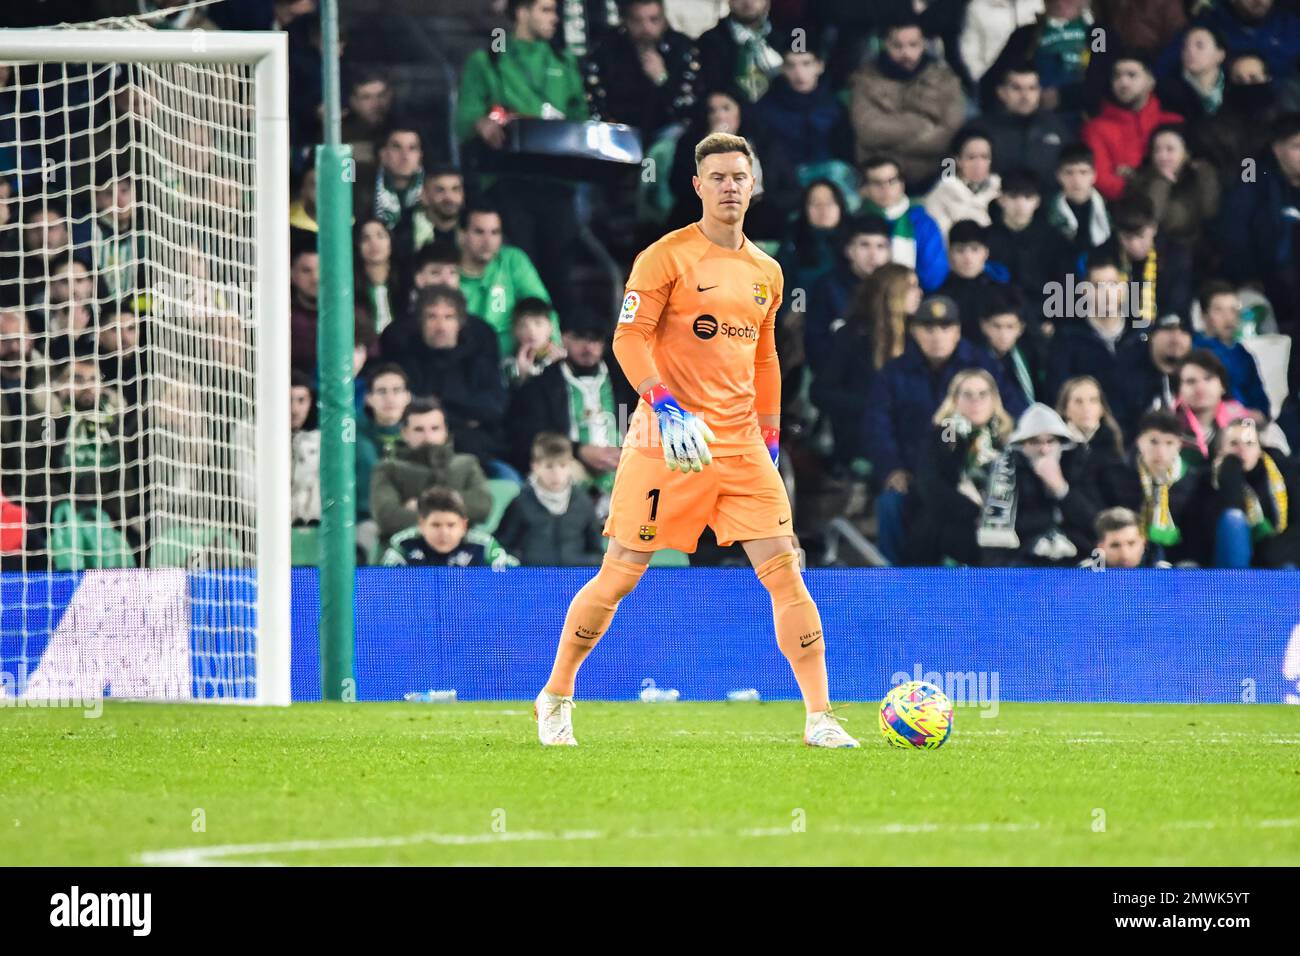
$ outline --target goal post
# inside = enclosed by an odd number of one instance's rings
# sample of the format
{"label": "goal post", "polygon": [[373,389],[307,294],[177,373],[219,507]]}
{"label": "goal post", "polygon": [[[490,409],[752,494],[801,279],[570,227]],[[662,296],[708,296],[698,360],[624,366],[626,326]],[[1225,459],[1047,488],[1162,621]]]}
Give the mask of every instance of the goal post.
{"label": "goal post", "polygon": [[[0,411],[0,489],[10,522],[0,592],[0,698],[115,697],[290,704],[290,461],[289,137],[287,39],[281,32],[153,31],[130,21],[103,28],[0,30],[0,69],[10,67],[19,105],[10,138],[0,131],[0,179],[10,180],[12,243],[0,240],[0,320],[22,324],[22,389]],[[129,367],[118,382],[98,371]],[[57,227],[67,233],[63,247],[50,238]],[[121,542],[109,558],[104,541]]]}

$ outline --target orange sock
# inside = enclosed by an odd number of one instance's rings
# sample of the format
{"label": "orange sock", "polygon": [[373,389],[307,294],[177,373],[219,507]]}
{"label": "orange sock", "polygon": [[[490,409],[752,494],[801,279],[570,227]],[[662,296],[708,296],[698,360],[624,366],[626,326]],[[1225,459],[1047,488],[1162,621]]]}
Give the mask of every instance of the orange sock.
{"label": "orange sock", "polygon": [[754,569],[756,574],[771,595],[778,646],[789,662],[801,691],[808,712],[823,711],[829,708],[828,678],[825,663],[825,645],[819,613],[803,581],[794,552],[774,556]]}
{"label": "orange sock", "polygon": [[608,628],[619,602],[635,588],[646,566],[612,558],[606,555],[597,574],[580,589],[569,606],[551,675],[545,687],[549,693],[565,696],[573,695],[577,670]]}

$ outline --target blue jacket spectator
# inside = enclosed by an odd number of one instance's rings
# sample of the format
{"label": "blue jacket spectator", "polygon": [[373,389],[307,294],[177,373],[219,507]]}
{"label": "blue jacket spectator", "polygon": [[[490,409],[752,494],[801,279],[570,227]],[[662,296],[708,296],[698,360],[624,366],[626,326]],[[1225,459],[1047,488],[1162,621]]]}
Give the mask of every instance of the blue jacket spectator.
{"label": "blue jacket spectator", "polygon": [[1120,391],[1119,355],[1141,335],[1125,319],[1121,325],[1119,337],[1109,341],[1092,321],[1072,321],[1063,323],[1050,343],[1046,367],[1046,398],[1055,402],[1061,387],[1068,379],[1084,375],[1092,376],[1099,382],[1108,401]]}
{"label": "blue jacket spectator", "polygon": [[858,214],[878,216],[886,221],[890,228],[892,261],[915,269],[923,290],[928,293],[937,289],[947,277],[949,269],[948,257],[943,235],[938,225],[919,203],[912,202],[906,194],[900,165],[891,157],[881,155],[868,158],[863,165],[863,201]]}
{"label": "blue jacket spectator", "polygon": [[863,423],[864,448],[873,468],[873,475],[879,483],[896,471],[915,472],[920,460],[921,451],[930,434],[926,426],[945,397],[952,378],[958,371],[968,368],[981,368],[989,371],[1005,397],[1007,390],[1001,372],[990,356],[969,341],[959,340],[956,348],[947,360],[937,367],[931,364],[915,341],[910,341],[902,355],[886,364],[873,382]]}
{"label": "blue jacket spectator", "polygon": [[1241,303],[1236,290],[1231,284],[1220,280],[1211,280],[1202,288],[1199,300],[1205,332],[1194,337],[1194,348],[1209,350],[1223,363],[1229,374],[1232,397],[1248,408],[1262,412],[1267,418],[1272,418],[1272,410],[1254,357],[1238,339],[1241,327]]}
{"label": "blue jacket spectator", "polygon": [[1183,41],[1188,30],[1203,27],[1217,32],[1222,38],[1229,55],[1248,51],[1262,53],[1274,78],[1284,79],[1294,75],[1300,50],[1300,17],[1276,3],[1267,3],[1269,10],[1261,16],[1251,14],[1244,8],[1261,6],[1260,0],[1225,0],[1221,4],[1198,17],[1169,43],[1157,62],[1157,75],[1164,76],[1180,70]]}
{"label": "blue jacket spectator", "polygon": [[852,135],[845,108],[828,83],[818,82],[822,72],[821,60],[815,53],[786,51],[783,58],[783,74],[774,81],[768,91],[753,107],[751,112],[783,146],[789,160],[797,166],[809,166],[835,159],[852,162]]}
{"label": "blue jacket spectator", "polygon": [[815,281],[809,292],[804,325],[805,347],[809,367],[816,373],[822,369],[830,358],[834,331],[852,312],[854,297],[862,283],[879,268],[891,261],[890,232],[888,225],[877,216],[852,217],[847,223],[842,222],[839,229],[842,257],[835,267]]}
{"label": "blue jacket spectator", "polygon": [[1177,316],[1167,315],[1161,317],[1149,332],[1140,334],[1125,344],[1117,356],[1117,391],[1106,396],[1125,435],[1135,438],[1137,425],[1143,414],[1154,409],[1172,410],[1178,395],[1177,368],[1192,348],[1192,336]]}
{"label": "blue jacket spectator", "polygon": [[1232,384],[1231,396],[1248,408],[1262,411],[1271,418],[1270,405],[1260,377],[1257,364],[1252,354],[1240,342],[1228,346],[1216,338],[1199,333],[1194,336],[1193,348],[1210,350],[1224,365],[1228,372]]}
{"label": "blue jacket spectator", "polygon": [[1300,168],[1286,169],[1279,157],[1295,151],[1280,148],[1300,139],[1300,114],[1290,113],[1278,118],[1271,136],[1273,154],[1260,164],[1257,181],[1239,183],[1224,203],[1218,235],[1222,250],[1226,278],[1238,284],[1260,280],[1266,295],[1278,311],[1279,322],[1287,332],[1297,316],[1297,304],[1300,300],[1300,271],[1297,267],[1297,229],[1300,225]]}
{"label": "blue jacket spectator", "polygon": [[891,246],[893,250],[893,261],[906,265],[912,260],[923,290],[930,292],[937,290],[947,277],[949,270],[947,254],[942,234],[937,224],[919,203],[909,203],[904,210],[894,209],[895,215],[890,216],[888,210],[872,209],[869,203],[864,203],[863,211],[882,215],[891,228]]}

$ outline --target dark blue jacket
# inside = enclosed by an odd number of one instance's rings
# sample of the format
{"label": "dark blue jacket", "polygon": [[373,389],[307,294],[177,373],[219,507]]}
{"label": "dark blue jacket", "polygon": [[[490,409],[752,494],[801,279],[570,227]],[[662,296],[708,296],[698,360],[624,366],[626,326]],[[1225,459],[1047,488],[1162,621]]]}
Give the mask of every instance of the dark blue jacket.
{"label": "dark blue jacket", "polygon": [[1223,255],[1223,270],[1229,280],[1239,283],[1255,280],[1261,281],[1283,324],[1293,321],[1297,310],[1296,302],[1300,289],[1300,278],[1297,274],[1297,228],[1300,224],[1300,189],[1290,186],[1270,155],[1259,167],[1258,181],[1241,183],[1226,197],[1220,219],[1218,239]]}
{"label": "dark blue jacket", "polygon": [[984,272],[973,278],[963,278],[952,271],[938,289],[938,293],[952,298],[957,305],[962,328],[962,336],[976,344],[985,344],[980,322],[981,315],[990,299],[997,295],[997,286],[1006,286],[1009,275],[1008,269],[998,263],[988,263]]}
{"label": "dark blue jacket", "polygon": [[1002,357],[996,356],[990,346],[984,346],[984,350],[1001,371],[1002,379],[1001,394],[1005,410],[1017,420],[1033,401],[1043,401],[1045,396],[1036,350],[1023,335],[1014,350],[1019,352],[1027,367],[1034,395],[1027,395],[1015,371],[1014,361],[1010,353]]}
{"label": "dark blue jacket", "polygon": [[1119,357],[1130,341],[1140,338],[1140,333],[1128,324],[1113,353],[1087,320],[1064,321],[1048,345],[1045,378],[1046,391],[1041,401],[1055,407],[1061,386],[1070,378],[1086,375],[1094,377],[1100,384],[1104,397],[1111,403],[1120,390]]}
{"label": "dark blue jacket", "polygon": [[1171,377],[1167,378],[1153,362],[1150,356],[1150,347],[1147,334],[1143,333],[1120,346],[1117,357],[1117,391],[1113,396],[1108,395],[1113,413],[1120,424],[1126,441],[1131,444],[1138,421],[1146,411],[1159,407],[1173,408],[1168,399],[1177,399],[1177,381]]}
{"label": "dark blue jacket", "polygon": [[824,162],[835,158],[852,162],[852,137],[845,108],[835,95],[828,82],[823,82],[813,91],[805,94],[795,92],[783,76],[778,76],[764,96],[749,110],[785,148],[789,160],[796,166]]}
{"label": "dark blue jacket", "polygon": [[1232,388],[1231,396],[1248,408],[1261,411],[1271,418],[1271,407],[1264,388],[1254,356],[1239,342],[1227,347],[1218,339],[1199,333],[1194,336],[1192,347],[1211,351],[1227,368]]}
{"label": "dark blue jacket", "polygon": [[1001,372],[986,351],[962,339],[952,357],[937,371],[932,369],[915,341],[910,339],[903,354],[885,364],[873,381],[863,420],[864,450],[872,465],[874,480],[879,484],[893,471],[901,469],[915,473],[923,447],[931,432],[931,419],[946,395],[949,384],[957,372],[969,368],[982,368],[992,374],[1006,405],[1009,392]]}
{"label": "dark blue jacket", "polygon": [[846,318],[850,310],[854,293],[860,281],[845,261],[841,260],[837,266],[814,282],[809,292],[807,313],[805,317],[805,350],[809,367],[816,373],[825,368],[832,348],[832,324],[838,319]]}
{"label": "dark blue jacket", "polygon": [[845,324],[827,336],[830,344],[821,367],[814,371],[810,392],[812,402],[830,423],[834,442],[834,460],[846,464],[866,455],[863,445],[863,416],[869,405],[872,385],[879,374],[873,364],[871,338],[856,324]]}
{"label": "dark blue jacket", "polygon": [[1283,80],[1296,73],[1296,61],[1300,53],[1300,18],[1293,13],[1280,9],[1280,3],[1259,23],[1248,23],[1241,20],[1225,2],[1197,18],[1168,44],[1157,62],[1156,75],[1163,76],[1180,72],[1182,46],[1188,30],[1199,27],[1207,27],[1222,34],[1229,55],[1250,51],[1262,54],[1275,80]]}

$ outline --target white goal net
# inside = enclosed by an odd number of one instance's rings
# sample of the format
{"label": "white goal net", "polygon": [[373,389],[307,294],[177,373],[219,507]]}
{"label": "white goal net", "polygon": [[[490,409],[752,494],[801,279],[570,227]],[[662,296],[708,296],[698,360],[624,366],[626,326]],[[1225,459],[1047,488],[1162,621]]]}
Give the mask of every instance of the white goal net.
{"label": "white goal net", "polygon": [[283,39],[272,34],[166,33],[119,21],[107,30],[0,31],[0,525],[0,695],[7,703],[114,697],[288,702],[288,460],[287,145]]}

